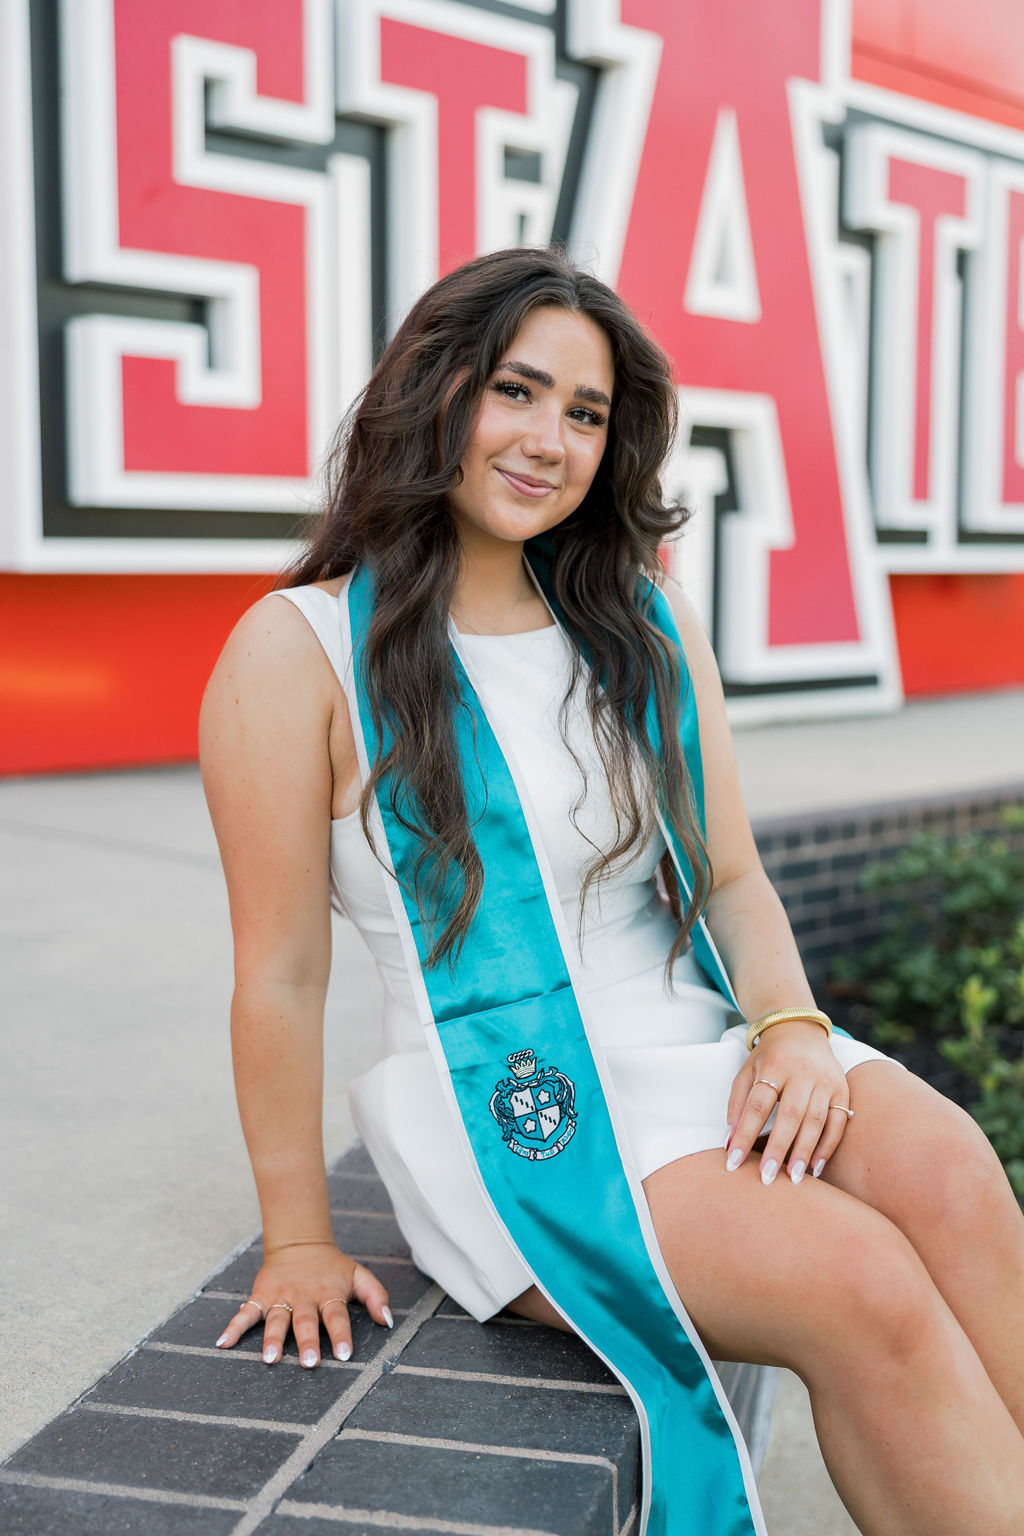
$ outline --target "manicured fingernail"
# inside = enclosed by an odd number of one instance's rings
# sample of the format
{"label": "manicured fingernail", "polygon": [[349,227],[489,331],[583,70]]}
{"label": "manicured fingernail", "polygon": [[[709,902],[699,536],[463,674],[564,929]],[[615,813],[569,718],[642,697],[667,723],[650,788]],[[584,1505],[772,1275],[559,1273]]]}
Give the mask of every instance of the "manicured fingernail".
{"label": "manicured fingernail", "polygon": [[743,1160],[744,1154],[742,1149],[737,1148],[732,1151],[728,1157],[726,1165],[727,1171],[734,1171],[739,1167]]}
{"label": "manicured fingernail", "polygon": [[264,1349],[262,1357],[265,1363],[272,1364],[277,1360],[279,1352],[277,1347],[273,1345],[269,1345]]}
{"label": "manicured fingernail", "polygon": [[806,1165],[803,1161],[799,1160],[790,1165],[790,1176],[793,1183],[798,1184],[803,1179],[806,1169]]}
{"label": "manicured fingernail", "polygon": [[812,1170],[812,1176],[815,1178],[819,1178],[824,1170],[825,1164],[825,1158],[819,1158],[815,1163]]}
{"label": "manicured fingernail", "polygon": [[307,1368],[315,1366],[318,1358],[315,1350],[308,1349],[301,1353],[301,1365]]}
{"label": "manicured fingernail", "polygon": [[390,1309],[386,1306],[381,1308],[382,1315],[389,1329],[393,1329],[394,1325],[394,1319]]}
{"label": "manicured fingernail", "polygon": [[352,1352],[351,1346],[346,1342],[339,1342],[335,1347],[335,1352],[336,1358],[342,1361],[347,1361],[351,1358]]}
{"label": "manicured fingernail", "polygon": [[774,1159],[768,1159],[761,1165],[761,1180],[764,1185],[770,1185],[774,1180],[778,1171],[778,1162]]}
{"label": "manicured fingernail", "polygon": [[223,1347],[228,1338],[228,1333],[224,1332],[216,1341],[216,1347]]}
{"label": "manicured fingernail", "polygon": [[728,1126],[722,1145],[723,1149],[728,1147],[730,1141],[733,1133],[733,1126]]}

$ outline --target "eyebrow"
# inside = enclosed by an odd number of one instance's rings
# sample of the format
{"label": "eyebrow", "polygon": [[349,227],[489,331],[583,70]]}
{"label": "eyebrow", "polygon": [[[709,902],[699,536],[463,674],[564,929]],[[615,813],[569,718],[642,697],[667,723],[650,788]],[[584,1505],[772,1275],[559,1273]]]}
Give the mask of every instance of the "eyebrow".
{"label": "eyebrow", "polygon": [[[555,388],[555,381],[552,375],[528,363],[509,359],[499,364],[499,368],[513,372],[548,389]],[[610,408],[611,400],[604,392],[593,387],[579,384],[574,391],[573,398],[584,400]]]}

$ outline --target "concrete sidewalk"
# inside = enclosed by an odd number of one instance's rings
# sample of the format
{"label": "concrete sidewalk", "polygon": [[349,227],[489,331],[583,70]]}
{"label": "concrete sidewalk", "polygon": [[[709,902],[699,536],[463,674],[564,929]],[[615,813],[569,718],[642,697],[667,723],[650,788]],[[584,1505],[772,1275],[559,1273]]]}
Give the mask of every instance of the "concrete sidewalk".
{"label": "concrete sidewalk", "polygon": [[[6,1453],[89,1384],[259,1226],[258,1210],[234,1104],[227,1023],[233,973],[224,883],[195,768],[156,771],[1,783],[0,788],[0,930],[3,936],[5,1071],[0,1078],[0,1152],[2,1161],[0,1286],[6,1302],[0,1322],[0,1453]],[[328,1027],[325,1150],[333,1160],[353,1137],[344,1084],[376,1060],[379,987],[373,965],[350,925],[338,924]]]}
{"label": "concrete sidewalk", "polygon": [[[0,1227],[0,1285],[6,1303],[0,1323],[0,1456],[12,1450],[92,1383],[258,1228],[258,1213],[233,1099],[227,1023],[231,983],[230,938],[222,877],[195,767],[0,782],[0,943],[3,949],[5,1066],[0,1082]],[[1024,692],[914,705],[894,717],[750,730],[737,736],[741,769],[754,817],[995,785],[1019,779],[1024,756]],[[353,1136],[344,1085],[376,1060],[379,988],[371,961],[348,923],[338,923],[327,1033],[325,1151],[334,1159]],[[780,1393],[776,1432],[762,1481],[770,1527],[788,1536],[847,1536],[854,1528],[840,1508],[818,1457],[802,1388],[790,1377]]]}

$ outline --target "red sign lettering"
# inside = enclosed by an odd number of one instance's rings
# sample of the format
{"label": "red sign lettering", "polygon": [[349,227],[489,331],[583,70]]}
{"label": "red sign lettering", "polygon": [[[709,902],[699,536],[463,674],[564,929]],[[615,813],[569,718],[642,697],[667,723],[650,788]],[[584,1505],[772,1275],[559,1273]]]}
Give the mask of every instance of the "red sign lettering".
{"label": "red sign lettering", "polygon": [[[820,0],[793,0],[785,6],[751,7],[742,0],[720,0],[712,6],[689,0],[667,7],[655,0],[621,0],[622,21],[661,34],[663,52],[620,270],[620,291],[651,323],[673,358],[684,397],[690,388],[765,394],[776,403],[792,521],[792,547],[771,551],[767,642],[772,646],[850,642],[859,637],[839,478],[804,229],[787,94],[789,77],[819,78]],[[688,313],[683,302],[719,109],[724,106],[735,115],[760,307],[757,320]]]}
{"label": "red sign lettering", "polygon": [[522,55],[382,17],[381,24],[381,76],[383,81],[431,93],[437,100],[437,147],[438,273],[446,272],[477,254],[477,187],[478,161],[476,151],[477,114],[482,107],[495,107],[518,114],[527,112],[526,59]]}
{"label": "red sign lettering", "polygon": [[[216,123],[268,138],[330,140],[334,130],[322,0],[260,0],[242,5],[235,0],[90,0],[68,11],[68,46],[81,46],[81,70],[68,103],[68,276],[193,295],[203,307],[195,323],[135,322],[99,316],[71,327],[69,357],[72,427],[72,482],[76,500],[165,505],[294,505],[293,490],[310,476],[325,426],[323,370],[313,320],[323,290],[324,177],[212,152],[206,146],[207,97]],[[106,121],[105,84],[112,88],[113,118]],[[82,171],[90,191],[74,189]]]}

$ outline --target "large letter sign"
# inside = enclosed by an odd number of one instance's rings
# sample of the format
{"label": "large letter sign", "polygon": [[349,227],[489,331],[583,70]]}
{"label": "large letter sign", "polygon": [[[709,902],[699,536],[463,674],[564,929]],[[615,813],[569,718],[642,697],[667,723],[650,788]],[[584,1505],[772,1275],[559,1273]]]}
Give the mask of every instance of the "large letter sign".
{"label": "large letter sign", "polygon": [[313,471],[335,400],[330,397],[324,336],[328,183],[322,176],[207,150],[207,94],[216,125],[259,138],[324,143],[334,137],[326,0],[265,1],[244,6],[220,0],[65,0],[65,149],[66,273],[71,281],[91,281],[195,295],[206,311],[206,324],[95,316],[76,320],[68,329],[70,499],[82,504],[294,508]]}
{"label": "large letter sign", "polygon": [[960,393],[961,294],[957,271],[958,252],[976,249],[980,241],[984,170],[981,158],[920,136],[873,125],[854,130],[849,137],[846,212],[850,225],[877,232],[871,454],[875,517],[879,526],[892,531],[926,529],[936,544],[954,545],[956,537],[957,412]]}
{"label": "large letter sign", "polygon": [[[415,297],[438,276],[478,252],[515,244],[546,243],[550,238],[576,100],[575,88],[556,77],[554,39],[550,30],[443,0],[341,0],[338,13],[338,106],[342,112],[384,125],[388,129],[390,329],[394,329]],[[506,176],[505,154],[509,148],[532,154],[540,167],[532,184]]]}
{"label": "large letter sign", "polygon": [[[695,426],[729,427],[748,468],[742,510],[749,521],[726,532],[728,600],[736,622],[725,626],[723,659],[733,680],[754,684],[773,678],[876,674],[883,660],[882,635],[869,633],[873,615],[847,530],[842,469],[835,439],[801,196],[789,85],[795,79],[818,81],[821,69],[820,0],[792,0],[785,6],[751,7],[742,0],[685,0],[668,7],[655,0],[621,0],[621,22],[661,39],[660,63],[617,276],[622,293],[650,322],[675,361],[685,411]],[[577,42],[586,44],[586,6],[580,5]]]}
{"label": "large letter sign", "polygon": [[989,180],[989,207],[986,234],[976,265],[976,277],[970,292],[968,343],[968,388],[966,394],[966,456],[964,520],[968,531],[989,539],[1024,534],[1024,166],[996,163]]}
{"label": "large letter sign", "polygon": [[10,149],[0,176],[12,217],[0,235],[0,439],[16,489],[0,513],[0,565],[47,570],[275,570],[294,552],[295,515],[316,506],[318,469],[334,428],[419,292],[477,252],[558,241],[624,295],[672,358],[683,424],[663,485],[698,511],[665,558],[692,592],[714,640],[733,714],[745,720],[882,708],[900,700],[889,575],[1024,571],[1024,133],[1004,121],[984,119],[855,78],[849,0],[82,0],[57,0],[60,79],[42,67],[48,0],[10,0],[0,11],[0,116]]}

